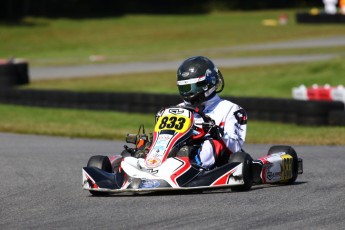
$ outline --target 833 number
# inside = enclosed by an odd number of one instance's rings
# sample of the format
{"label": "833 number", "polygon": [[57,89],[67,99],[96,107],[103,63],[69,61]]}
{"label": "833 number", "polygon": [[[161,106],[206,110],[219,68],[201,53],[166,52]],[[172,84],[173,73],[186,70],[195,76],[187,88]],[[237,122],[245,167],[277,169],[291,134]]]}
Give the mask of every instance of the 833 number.
{"label": "833 number", "polygon": [[166,116],[161,119],[161,123],[159,125],[159,129],[169,129],[182,130],[186,121],[187,120],[183,117],[169,116],[170,117]]}

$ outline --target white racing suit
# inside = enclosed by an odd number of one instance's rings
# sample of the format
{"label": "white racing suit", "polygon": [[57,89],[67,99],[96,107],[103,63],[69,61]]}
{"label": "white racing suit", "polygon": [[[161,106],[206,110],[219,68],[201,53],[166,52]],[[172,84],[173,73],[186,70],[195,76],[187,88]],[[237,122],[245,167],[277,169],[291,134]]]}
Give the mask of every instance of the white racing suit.
{"label": "white racing suit", "polygon": [[[195,159],[200,166],[207,168],[212,168],[216,161],[217,156],[219,155],[221,151],[227,151],[229,155],[236,152],[241,150],[245,141],[246,131],[247,125],[247,115],[244,109],[239,106],[238,105],[227,100],[221,99],[217,94],[215,96],[203,103],[202,102],[201,108],[205,114],[214,120],[216,125],[224,132],[220,140],[209,139],[204,142]],[[195,123],[198,124],[203,122],[203,119],[197,114],[195,114]]]}

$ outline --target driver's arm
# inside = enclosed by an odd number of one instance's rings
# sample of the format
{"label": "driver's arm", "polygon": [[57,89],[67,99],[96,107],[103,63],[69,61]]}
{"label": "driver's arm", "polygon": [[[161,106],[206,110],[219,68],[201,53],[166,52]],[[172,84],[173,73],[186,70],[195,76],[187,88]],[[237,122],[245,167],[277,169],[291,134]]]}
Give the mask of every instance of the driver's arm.
{"label": "driver's arm", "polygon": [[231,151],[233,153],[240,151],[243,147],[245,141],[247,125],[247,115],[244,109],[240,108],[239,108],[234,112],[232,111],[227,115],[225,120],[223,124],[224,126],[224,135],[222,138],[225,144]]}

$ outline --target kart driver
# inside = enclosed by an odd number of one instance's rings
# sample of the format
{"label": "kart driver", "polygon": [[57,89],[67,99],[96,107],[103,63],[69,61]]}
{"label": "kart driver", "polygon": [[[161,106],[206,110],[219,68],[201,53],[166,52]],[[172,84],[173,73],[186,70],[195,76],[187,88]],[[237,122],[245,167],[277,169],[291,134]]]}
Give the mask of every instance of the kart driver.
{"label": "kart driver", "polygon": [[[185,101],[179,105],[189,105],[197,107],[200,109],[215,122],[217,132],[210,133],[209,138],[204,141],[196,152],[194,161],[199,165],[208,169],[212,169],[222,157],[223,160],[225,155],[227,160],[231,154],[242,150],[243,145],[245,140],[247,123],[247,115],[244,109],[238,105],[227,100],[222,99],[217,95],[224,89],[224,80],[221,73],[211,60],[202,56],[197,56],[186,59],[180,66],[177,71],[177,84],[179,93]],[[195,123],[202,123],[203,121],[199,114],[195,114]]]}

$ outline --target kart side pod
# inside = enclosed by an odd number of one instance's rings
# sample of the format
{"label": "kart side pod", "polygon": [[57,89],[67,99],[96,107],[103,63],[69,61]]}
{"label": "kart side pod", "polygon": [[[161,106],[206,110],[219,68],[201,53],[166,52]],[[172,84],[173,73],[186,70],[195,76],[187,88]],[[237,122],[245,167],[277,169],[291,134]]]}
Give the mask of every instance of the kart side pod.
{"label": "kart side pod", "polygon": [[302,159],[297,157],[297,153],[292,147],[288,146],[272,146],[269,151],[266,157],[259,158],[256,162],[262,163],[262,168],[260,176],[263,183],[273,183],[292,184],[296,180],[298,175],[303,173],[303,163]]}

